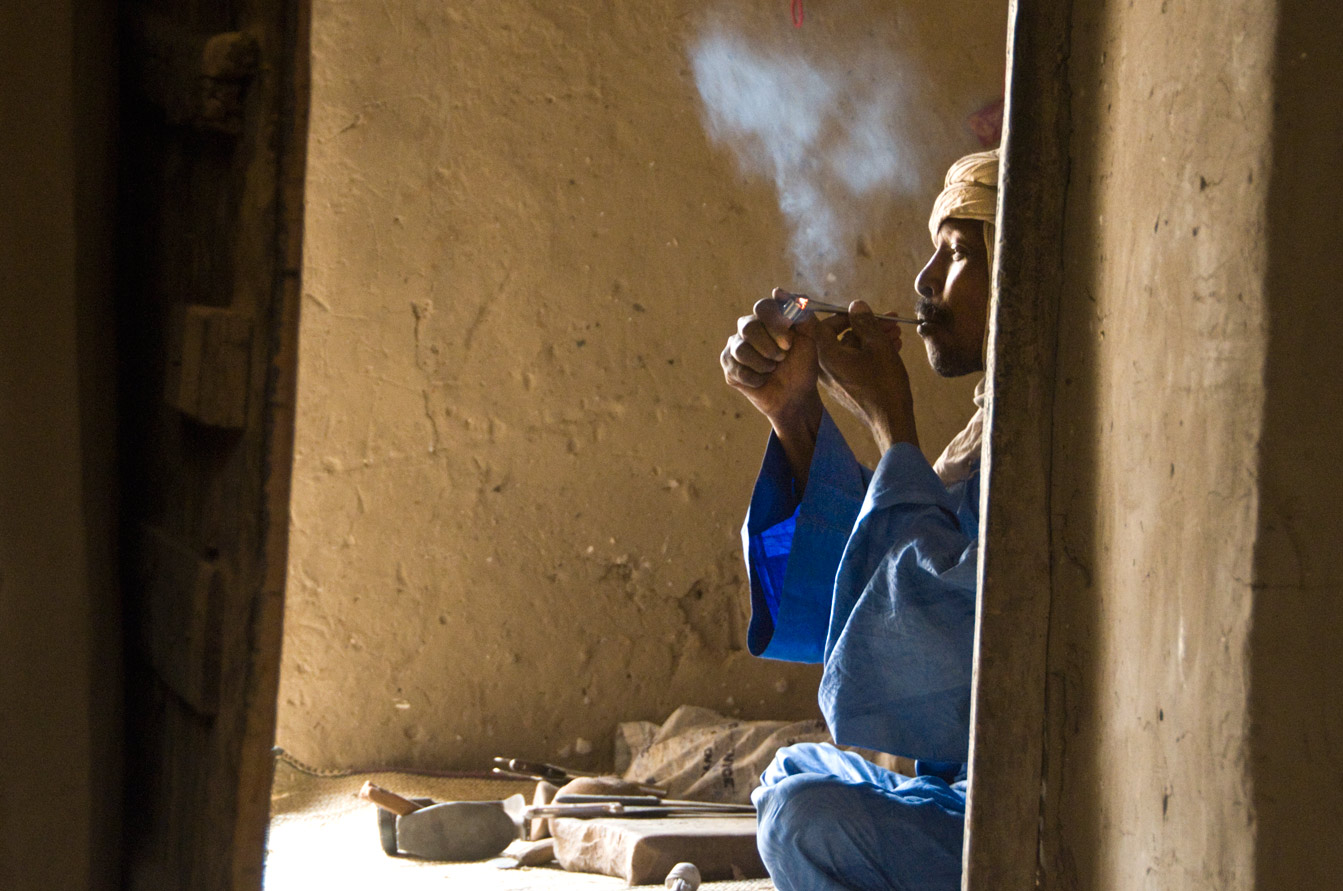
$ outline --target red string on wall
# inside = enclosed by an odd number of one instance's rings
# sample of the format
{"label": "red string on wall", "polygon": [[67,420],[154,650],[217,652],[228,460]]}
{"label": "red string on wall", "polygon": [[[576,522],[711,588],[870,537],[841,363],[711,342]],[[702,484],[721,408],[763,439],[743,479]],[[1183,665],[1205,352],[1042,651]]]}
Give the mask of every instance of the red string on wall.
{"label": "red string on wall", "polygon": [[802,27],[804,20],[804,9],[803,0],[792,0],[791,5],[792,19],[794,27],[798,28]]}

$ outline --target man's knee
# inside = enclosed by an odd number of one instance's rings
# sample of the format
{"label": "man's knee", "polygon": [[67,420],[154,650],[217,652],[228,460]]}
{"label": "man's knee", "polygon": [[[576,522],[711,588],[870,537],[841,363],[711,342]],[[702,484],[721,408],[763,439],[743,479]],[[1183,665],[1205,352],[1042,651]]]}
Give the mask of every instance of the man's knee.
{"label": "man's knee", "polygon": [[919,794],[907,799],[866,784],[860,784],[821,774],[798,774],[756,790],[755,799],[758,810],[758,848],[779,889],[804,889],[841,886],[856,889],[885,889],[902,882],[904,887],[951,889],[959,883],[963,809]]}
{"label": "man's knee", "polygon": [[796,847],[800,835],[804,833],[809,823],[814,830],[818,819],[849,819],[854,813],[858,794],[856,789],[832,776],[810,773],[803,773],[785,777],[770,785],[760,787],[756,792],[755,801],[758,813],[758,831],[763,855],[766,845]]}
{"label": "man's knee", "polygon": [[819,774],[804,774],[788,777],[770,787],[757,790],[758,826],[757,844],[762,859],[780,891],[808,891],[819,888],[888,889],[886,866],[880,861],[887,852],[873,849],[869,837],[873,833],[871,792],[833,777]]}

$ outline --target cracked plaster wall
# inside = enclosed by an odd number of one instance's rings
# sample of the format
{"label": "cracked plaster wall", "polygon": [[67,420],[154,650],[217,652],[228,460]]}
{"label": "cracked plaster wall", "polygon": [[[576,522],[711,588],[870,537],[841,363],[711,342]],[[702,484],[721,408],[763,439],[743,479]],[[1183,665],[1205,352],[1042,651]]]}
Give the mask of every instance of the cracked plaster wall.
{"label": "cracked plaster wall", "polygon": [[[816,668],[755,660],[745,651],[746,591],[738,531],[768,426],[722,383],[717,356],[737,317],[772,286],[791,282],[786,231],[770,184],[741,176],[729,151],[707,143],[686,52],[711,3],[549,4],[513,0],[372,5],[318,0],[313,9],[313,86],[291,548],[278,744],[322,765],[389,763],[481,769],[496,753],[559,759],[578,765],[609,763],[613,729],[620,720],[660,719],[687,702],[750,718],[815,716]],[[1001,94],[1006,13],[920,2],[809,6],[806,26],[793,30],[785,3],[757,1],[711,7],[783,46],[805,41],[840,60],[855,47],[906,53],[919,73],[918,194],[897,197],[851,258],[855,293],[881,294],[878,305],[910,307],[913,277],[927,254],[926,212],[948,162],[978,147],[965,118]],[[934,455],[969,415],[973,380],[937,381],[916,341],[908,348],[925,450]]]}

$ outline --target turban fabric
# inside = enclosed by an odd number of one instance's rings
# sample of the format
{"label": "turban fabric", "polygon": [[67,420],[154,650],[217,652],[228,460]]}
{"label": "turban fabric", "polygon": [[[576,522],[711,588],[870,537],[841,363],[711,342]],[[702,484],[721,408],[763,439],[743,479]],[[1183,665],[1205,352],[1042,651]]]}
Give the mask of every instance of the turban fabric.
{"label": "turban fabric", "polygon": [[976,220],[985,223],[984,234],[990,269],[992,269],[999,169],[999,151],[995,150],[971,154],[956,161],[947,172],[943,189],[935,200],[929,222],[930,234],[935,244],[941,224],[949,218]]}
{"label": "turban fabric", "polygon": [[[944,188],[935,201],[929,223],[930,233],[935,244],[940,226],[949,218],[976,220],[983,223],[987,260],[992,275],[999,171],[999,154],[997,149],[965,156],[954,163],[947,173]],[[949,444],[934,464],[934,470],[947,486],[967,478],[979,464],[988,395],[985,391],[985,381],[981,380],[975,390],[976,411],[965,428]]]}

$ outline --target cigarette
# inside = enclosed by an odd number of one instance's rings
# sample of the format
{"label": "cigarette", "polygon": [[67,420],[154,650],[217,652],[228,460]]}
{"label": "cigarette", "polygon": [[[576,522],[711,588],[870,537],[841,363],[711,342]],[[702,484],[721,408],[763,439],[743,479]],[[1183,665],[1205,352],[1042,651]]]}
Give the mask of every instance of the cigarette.
{"label": "cigarette", "polygon": [[[791,293],[776,287],[773,292],[773,297],[782,303],[783,315],[791,322],[797,322],[805,311],[837,313],[848,313],[848,307],[823,301],[804,295]],[[906,324],[917,325],[920,320],[889,314],[875,314],[875,318]]]}

